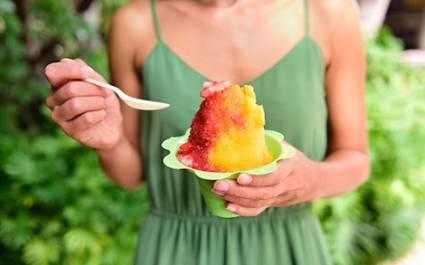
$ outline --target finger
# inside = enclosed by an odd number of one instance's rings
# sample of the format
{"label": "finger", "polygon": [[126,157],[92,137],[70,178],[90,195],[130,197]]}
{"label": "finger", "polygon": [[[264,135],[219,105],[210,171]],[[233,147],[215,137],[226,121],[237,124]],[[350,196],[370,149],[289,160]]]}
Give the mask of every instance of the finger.
{"label": "finger", "polygon": [[[87,77],[90,78],[92,78],[100,81],[104,81],[104,79],[100,74],[95,71],[83,60],[79,58],[77,58],[73,60],[75,62],[83,68],[87,68],[87,66],[89,70],[90,69],[87,73]],[[107,90],[105,91],[109,91],[111,90]]]}
{"label": "finger", "polygon": [[61,105],[54,108],[53,110],[52,117],[56,122],[61,121],[69,121],[87,112],[105,109],[106,106],[104,97],[94,96],[88,97],[78,97],[72,98]]}
{"label": "finger", "polygon": [[[87,73],[87,77],[90,78],[100,81],[105,82],[105,80],[99,73],[95,71],[92,68],[90,69],[94,71],[90,71]],[[83,67],[90,67],[86,62],[79,58],[76,58],[74,61]],[[97,87],[102,90],[103,90],[106,96],[109,96],[115,93],[111,91],[111,90],[100,87]]]}
{"label": "finger", "polygon": [[251,208],[269,207],[269,206],[273,204],[273,200],[252,200],[234,196],[230,195],[227,195],[223,197],[225,200],[231,203],[246,207]]}
{"label": "finger", "polygon": [[57,63],[52,63],[46,66],[45,71],[45,75],[48,80],[53,87],[57,88],[70,81],[75,80],[81,80],[87,77],[89,75],[86,73],[93,71],[92,69],[87,67],[83,68],[79,65],[75,63],[65,62],[55,62]]}
{"label": "finger", "polygon": [[277,196],[282,192],[281,189],[283,190],[280,185],[264,187],[256,187],[242,186],[238,184],[234,181],[228,180],[219,180],[214,183],[213,192],[221,196],[225,195],[229,195],[248,199],[257,200],[264,200],[271,199]]}
{"label": "finger", "polygon": [[98,111],[93,111],[85,113],[82,115],[71,121],[67,121],[61,122],[59,123],[66,133],[71,136],[74,137],[78,138],[80,133],[85,131],[86,130],[91,128],[95,125],[100,122],[105,118],[105,114],[106,114],[105,110],[96,110]]}
{"label": "finger", "polygon": [[258,175],[240,174],[237,179],[238,184],[246,186],[258,187],[265,186],[272,186],[276,185],[281,182],[283,178],[290,174],[292,171],[292,160],[290,159],[279,162],[278,167],[279,165],[279,170],[269,174],[262,175]]}
{"label": "finger", "polygon": [[72,59],[68,58],[64,58],[59,61],[61,62],[68,63],[72,63],[76,62]]}
{"label": "finger", "polygon": [[66,84],[58,89],[55,93],[47,98],[46,104],[51,108],[61,105],[65,102],[72,98],[76,97],[97,96],[101,96],[106,97],[107,95],[106,90],[102,89],[97,86],[81,81],[71,81]]}
{"label": "finger", "polygon": [[255,208],[251,208],[242,206],[235,204],[228,204],[227,208],[226,209],[241,216],[256,216],[263,212],[266,208],[266,207]]}
{"label": "finger", "polygon": [[79,58],[75,58],[74,61],[82,65],[87,65],[87,63],[83,60]]}
{"label": "finger", "polygon": [[80,59],[73,60],[71,59],[65,58],[58,62],[52,63],[46,66],[45,71],[45,75],[48,80],[54,88],[57,88],[68,82],[72,80],[82,80],[86,78],[92,78],[100,81],[104,81],[103,77],[95,71],[88,65]]}
{"label": "finger", "polygon": [[277,199],[273,202],[272,206],[277,207],[287,207],[295,204],[300,203],[300,196],[299,196],[297,191],[292,191],[294,192],[288,192],[284,193],[276,198]]}
{"label": "finger", "polygon": [[55,106],[53,103],[52,99],[51,99],[53,95],[51,95],[47,97],[45,103],[52,111]]}
{"label": "finger", "polygon": [[243,173],[239,175],[237,179],[237,183],[241,185],[254,187],[269,186],[270,186],[278,184],[281,180],[281,176],[278,174],[274,173],[263,175],[251,175]]}
{"label": "finger", "polygon": [[88,64],[86,63],[85,62],[85,61],[79,58],[72,59],[70,58],[64,58],[59,61],[62,62],[74,64],[78,64],[82,66],[84,66]]}

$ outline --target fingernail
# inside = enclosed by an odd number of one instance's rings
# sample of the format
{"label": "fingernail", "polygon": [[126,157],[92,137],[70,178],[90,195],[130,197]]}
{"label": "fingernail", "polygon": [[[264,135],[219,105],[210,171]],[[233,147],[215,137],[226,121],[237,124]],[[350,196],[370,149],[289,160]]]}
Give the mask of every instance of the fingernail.
{"label": "fingernail", "polygon": [[63,58],[62,60],[61,58],[61,62],[71,62],[69,63],[75,62],[71,59],[67,58]]}
{"label": "fingernail", "polygon": [[235,212],[236,211],[236,207],[235,207],[232,205],[228,205],[226,208],[227,210],[231,212]]}
{"label": "fingernail", "polygon": [[215,190],[219,192],[226,192],[229,188],[230,187],[229,184],[225,181],[216,181],[214,185],[214,190]]}
{"label": "fingernail", "polygon": [[215,193],[215,194],[220,196],[224,196],[224,192],[215,190],[215,189],[210,190]]}
{"label": "fingernail", "polygon": [[91,67],[87,66],[84,66],[80,68],[82,74],[87,77],[93,73],[94,71]]}
{"label": "fingernail", "polygon": [[250,175],[244,174],[240,174],[238,178],[237,177],[237,182],[240,184],[245,185],[250,184],[252,181],[252,177]]}
{"label": "fingernail", "polygon": [[210,86],[214,83],[207,81],[206,80],[203,84],[203,88],[205,88]]}

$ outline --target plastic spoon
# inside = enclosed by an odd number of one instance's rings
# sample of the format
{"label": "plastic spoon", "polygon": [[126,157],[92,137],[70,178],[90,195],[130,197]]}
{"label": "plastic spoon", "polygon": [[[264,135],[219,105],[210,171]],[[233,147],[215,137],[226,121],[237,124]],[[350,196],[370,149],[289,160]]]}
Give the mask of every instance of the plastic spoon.
{"label": "plastic spoon", "polygon": [[152,111],[155,110],[160,110],[166,108],[170,106],[169,104],[160,102],[145,100],[140,99],[129,96],[126,94],[120,89],[119,88],[106,83],[95,80],[90,78],[86,78],[85,81],[103,88],[111,90],[117,94],[127,105],[135,109]]}

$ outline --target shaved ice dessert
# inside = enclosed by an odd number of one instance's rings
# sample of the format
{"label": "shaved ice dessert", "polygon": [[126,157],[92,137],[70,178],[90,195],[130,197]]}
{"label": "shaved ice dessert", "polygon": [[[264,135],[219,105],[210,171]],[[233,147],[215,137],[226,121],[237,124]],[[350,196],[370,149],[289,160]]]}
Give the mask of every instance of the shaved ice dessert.
{"label": "shaved ice dessert", "polygon": [[256,97],[253,87],[249,85],[240,86],[238,85],[232,85],[228,82],[205,82],[201,95],[204,99],[192,122],[189,138],[187,142],[181,145],[177,154],[177,158],[185,165],[198,170],[218,172],[228,172],[246,170],[260,167],[269,163],[274,159],[266,145],[264,128],[265,122],[265,117],[263,107],[256,104]]}

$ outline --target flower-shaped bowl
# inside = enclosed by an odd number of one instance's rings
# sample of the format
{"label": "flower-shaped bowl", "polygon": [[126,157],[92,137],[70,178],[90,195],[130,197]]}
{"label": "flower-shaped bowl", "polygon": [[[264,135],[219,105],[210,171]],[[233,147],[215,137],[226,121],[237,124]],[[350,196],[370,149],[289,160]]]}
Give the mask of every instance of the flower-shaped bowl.
{"label": "flower-shaped bowl", "polygon": [[269,163],[260,167],[242,171],[224,172],[214,172],[204,171],[189,167],[181,162],[177,157],[180,146],[186,142],[189,136],[190,132],[189,129],[184,135],[177,137],[172,137],[166,140],[162,144],[163,148],[169,151],[169,154],[163,159],[163,163],[170,168],[180,170],[189,170],[196,176],[200,186],[203,197],[207,207],[211,213],[217,216],[225,218],[237,217],[238,215],[227,210],[225,200],[212,192],[214,181],[225,179],[235,179],[242,173],[253,175],[263,175],[271,173],[277,169],[278,161],[291,158],[295,155],[296,151],[293,147],[283,141],[284,137],[281,133],[270,130],[265,130],[265,138],[267,147],[273,156],[273,160]]}

